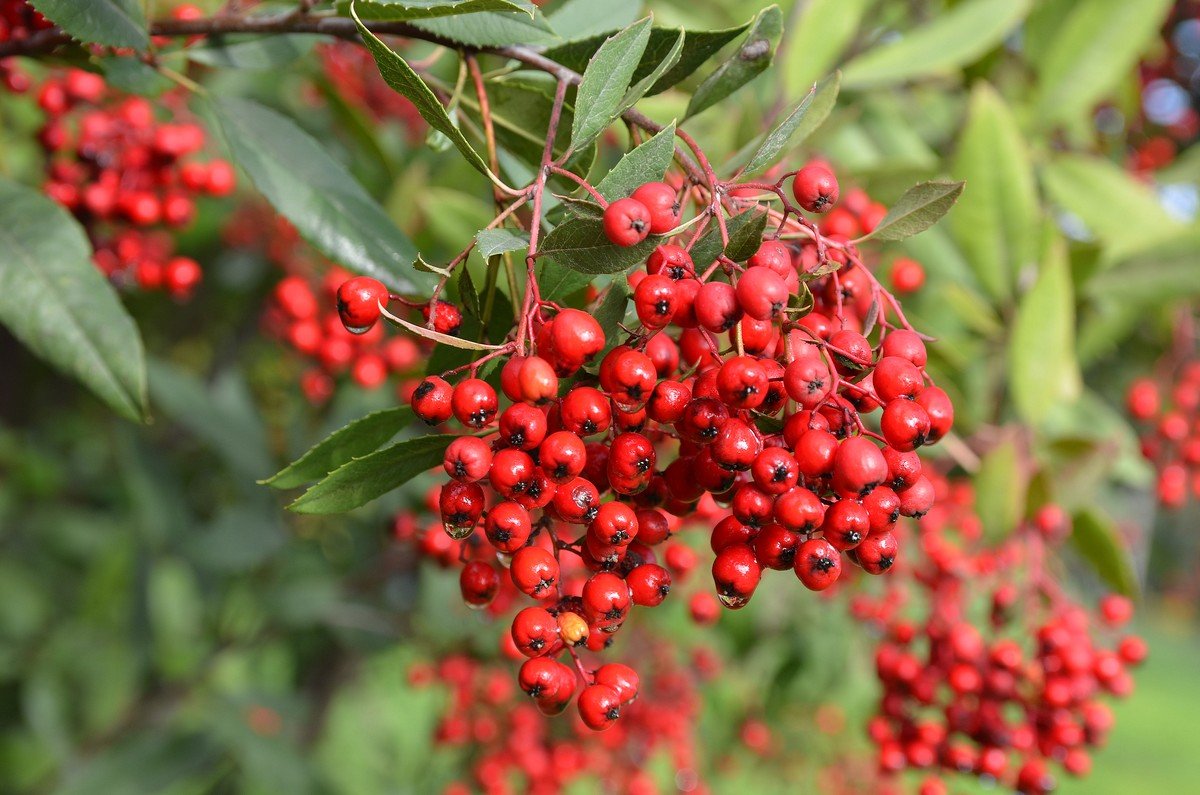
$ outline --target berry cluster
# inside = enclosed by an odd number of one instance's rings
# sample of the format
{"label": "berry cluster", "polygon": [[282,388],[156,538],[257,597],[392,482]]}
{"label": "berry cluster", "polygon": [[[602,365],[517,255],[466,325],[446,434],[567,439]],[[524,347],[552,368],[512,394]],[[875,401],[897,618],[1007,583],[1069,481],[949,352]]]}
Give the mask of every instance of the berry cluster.
{"label": "berry cluster", "polygon": [[[23,40],[33,33],[52,27],[51,23],[24,0],[0,0],[0,43]],[[23,93],[31,87],[30,78],[16,66],[12,59],[4,58],[0,60],[0,81],[7,90],[16,93]]]}
{"label": "berry cluster", "polygon": [[320,45],[317,50],[325,77],[341,99],[376,121],[397,121],[402,126],[410,143],[419,143],[428,127],[412,102],[401,94],[391,89],[380,75],[370,54],[362,48],[350,42],[337,42]]}
{"label": "berry cluster", "polygon": [[[970,484],[933,476],[939,502],[922,523],[920,563],[891,581],[881,599],[855,598],[854,611],[884,633],[874,661],[883,692],[878,713],[867,729],[878,750],[879,770],[887,777],[909,768],[971,775],[1034,795],[1054,789],[1053,764],[1078,777],[1090,770],[1089,749],[1103,744],[1114,719],[1102,696],[1126,697],[1134,686],[1128,669],[1146,658],[1146,646],[1138,636],[1122,636],[1112,650],[1093,637],[1098,622],[1113,633],[1132,617],[1132,604],[1125,597],[1110,595],[1101,600],[1098,620],[1062,591],[1045,570],[1047,551],[1070,535],[1070,519],[1060,507],[1048,503],[999,546],[982,544]],[[984,632],[971,623],[976,607],[983,607],[991,617]],[[922,786],[921,793],[947,792],[936,772]]]}
{"label": "berry cluster", "polygon": [[193,259],[175,255],[171,237],[147,233],[158,226],[177,230],[192,222],[198,196],[227,196],[235,187],[234,169],[224,160],[200,161],[194,158],[207,144],[204,129],[186,118],[181,95],[169,93],[157,104],[169,112],[171,121],[160,121],[154,104],[143,98],[117,96],[97,74],[74,68],[52,74],[38,87],[37,102],[47,116],[38,138],[47,155],[46,194],[71,211],[85,226],[94,242],[96,265],[115,282],[148,290],[164,289],[178,298],[188,297],[202,279],[201,266]]}
{"label": "berry cluster", "polygon": [[1200,499],[1200,360],[1191,360],[1176,369],[1172,376],[1176,381],[1168,388],[1150,378],[1139,379],[1130,386],[1127,396],[1127,410],[1134,419],[1149,426],[1142,438],[1142,454],[1155,465],[1158,473],[1156,492],[1159,503],[1168,508],[1180,508],[1187,502],[1189,493]]}
{"label": "berry cluster", "polygon": [[[772,183],[740,183],[741,203],[758,203],[749,193],[771,191],[784,201],[776,228],[746,261],[693,262],[690,251],[706,225],[726,220],[701,206],[700,231],[686,233],[681,213],[690,189],[655,181],[603,207],[603,228],[614,246],[634,246],[654,234],[663,240],[628,280],[639,327],[615,345],[590,313],[539,300],[533,282],[514,339],[465,367],[467,378],[430,374],[411,393],[415,415],[433,426],[455,421],[467,432],[448,445],[437,507],[446,535],[461,544],[463,598],[469,605],[487,606],[506,580],[536,603],[515,614],[511,639],[527,659],[519,678],[543,713],[557,714],[574,699],[585,724],[596,730],[609,728],[637,694],[637,688],[584,665],[579,650],[602,651],[635,607],[659,606],[671,591],[673,566],[662,566],[657,548],[669,539],[676,521],[694,515],[703,502],[724,507],[711,520],[713,594],[733,610],[748,604],[766,570],[789,570],[812,591],[826,589],[838,579],[845,559],[869,573],[882,575],[896,560],[898,545],[892,531],[901,515],[919,517],[931,508],[935,494],[915,450],[946,435],[953,421],[951,401],[925,374],[926,352],[921,336],[908,327],[898,304],[863,263],[848,235],[872,226],[884,215],[869,203],[844,213],[841,232],[826,235],[800,212],[828,213],[838,200],[839,185],[828,166],[813,163]],[[343,283],[336,298],[342,322],[351,333],[369,333],[395,296],[379,281],[361,277]],[[711,594],[690,604],[697,622],[716,618]],[[500,361],[497,390],[480,369]],[[788,179],[798,207],[782,192]],[[684,570],[696,564],[677,552]],[[575,668],[556,660],[565,651]],[[599,358],[595,374],[584,368]]]}

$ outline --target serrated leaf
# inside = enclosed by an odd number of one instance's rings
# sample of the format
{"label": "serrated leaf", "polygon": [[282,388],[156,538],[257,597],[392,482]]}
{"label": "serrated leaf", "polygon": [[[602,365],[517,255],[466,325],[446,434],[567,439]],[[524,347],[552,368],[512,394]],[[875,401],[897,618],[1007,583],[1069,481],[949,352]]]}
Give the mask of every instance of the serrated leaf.
{"label": "serrated leaf", "polygon": [[351,270],[377,278],[398,292],[413,288],[404,269],[419,255],[416,249],[383,210],[350,175],[344,166],[334,160],[318,143],[287,117],[253,102],[237,98],[214,98],[212,108],[235,162],[239,164],[276,210],[290,221],[305,238],[329,258]]}
{"label": "serrated leaf", "polygon": [[833,68],[856,34],[871,0],[809,0],[803,4],[795,6],[785,28],[786,43],[778,70],[789,94],[806,89],[815,81]]}
{"label": "serrated leaf", "polygon": [[265,36],[238,37],[212,36],[205,39],[202,43],[184,50],[188,59],[208,66],[252,70],[266,70],[277,69],[292,63],[309,54],[322,37],[308,34],[291,34],[283,35],[273,34]]}
{"label": "serrated leaf", "polygon": [[1138,583],[1128,547],[1120,538],[1118,530],[1111,520],[1094,510],[1086,509],[1073,516],[1071,540],[1073,546],[1091,565],[1097,574],[1116,591],[1128,596],[1136,596],[1139,590]]}
{"label": "serrated leaf", "polygon": [[32,352],[66,374],[81,381],[120,414],[136,421],[146,416],[146,377],[143,345],[138,329],[118,298],[114,289],[94,266],[86,233],[66,211],[40,192],[0,177],[0,321]]}
{"label": "serrated leaf", "polygon": [[684,118],[693,116],[725,99],[759,75],[769,67],[773,59],[776,46],[782,33],[782,13],[778,6],[772,5],[760,12],[751,24],[745,40],[737,50],[698,86],[692,96]]}
{"label": "serrated leaf", "polygon": [[564,211],[575,217],[581,218],[602,219],[604,211],[602,207],[594,201],[567,196],[556,196]]}
{"label": "serrated leaf", "polygon": [[537,11],[532,17],[524,13],[484,12],[413,21],[413,26],[456,42],[479,47],[497,47],[519,45],[531,46],[548,45],[559,42],[560,38],[552,29],[541,12]]}
{"label": "serrated leaf", "polygon": [[1029,151],[1015,120],[1000,95],[986,81],[978,81],[972,91],[967,123],[960,138],[952,175],[970,185],[950,221],[950,229],[976,275],[993,300],[1002,304],[1010,300],[1017,276],[1033,263],[1036,251],[1038,216],[1040,209]]}
{"label": "serrated leaf", "polygon": [[1125,0],[1090,0],[1073,4],[1068,16],[1056,26],[1054,35],[1036,63],[1037,75],[1033,119],[1045,126],[1082,118],[1091,112],[1098,102],[1113,92],[1134,68],[1140,56],[1158,41],[1160,28],[1173,3],[1169,0],[1141,0],[1133,4]]}
{"label": "serrated leaf", "polygon": [[529,244],[529,234],[526,232],[508,229],[493,229],[479,231],[476,236],[476,251],[485,258],[514,251],[527,249]]}
{"label": "serrated leaf", "polygon": [[674,154],[675,123],[671,122],[661,131],[626,154],[622,158],[596,186],[597,192],[610,201],[630,195],[636,188],[648,182],[661,180],[666,171],[670,167]]}
{"label": "serrated leaf", "polygon": [[840,87],[840,74],[835,72],[817,84],[812,89],[789,115],[764,137],[742,170],[743,175],[753,175],[772,165],[783,152],[802,142],[823,123],[835,106]]}
{"label": "serrated leaf", "polygon": [[554,31],[567,40],[575,40],[600,34],[606,35],[611,32],[622,29],[637,20],[641,9],[641,0],[605,0],[601,3],[594,0],[568,0],[562,3],[548,16],[547,21]]}
{"label": "serrated leaf", "polygon": [[571,138],[573,147],[582,147],[600,135],[617,117],[622,100],[631,82],[633,73],[648,43],[651,20],[647,18],[637,22],[606,40],[589,62],[577,90]]}
{"label": "serrated leaf", "polygon": [[587,274],[602,274],[623,272],[644,261],[661,240],[660,236],[651,236],[637,245],[626,247],[615,246],[607,239],[601,219],[571,218],[559,225],[546,236],[539,249],[539,254],[548,256],[562,266]]}
{"label": "serrated leaf", "polygon": [[30,0],[30,5],[71,36],[83,42],[144,50],[149,44],[147,25],[140,3],[135,0]]}
{"label": "serrated leaf", "polygon": [[[719,256],[726,253],[718,225],[710,220],[708,228],[689,252],[699,272],[716,261]],[[731,246],[735,239],[743,240],[743,229],[748,225],[753,225],[751,231],[745,234],[745,240],[753,240],[753,228],[757,226],[759,242],[743,259],[747,258],[753,254],[761,243],[761,238],[766,218],[765,214],[754,207],[726,220],[726,229]]]}
{"label": "serrated leaf", "polygon": [[1009,384],[1012,398],[1019,415],[1029,424],[1038,427],[1056,405],[1073,402],[1081,392],[1081,378],[1075,356],[1074,294],[1065,242],[1055,236],[1044,249],[1038,279],[1028,293],[1022,297],[1013,323],[1008,344]]}
{"label": "serrated leaf", "polygon": [[353,459],[373,452],[414,421],[413,411],[408,406],[399,406],[368,414],[346,425],[315,445],[294,462],[261,483],[279,489],[289,489],[320,479]]}
{"label": "serrated leaf", "polygon": [[[521,12],[532,18],[537,10],[533,4],[524,0],[356,0],[358,12],[361,19],[375,21],[410,21],[484,12]],[[338,0],[337,9],[340,14],[349,15],[350,0]]]}
{"label": "serrated leaf", "polygon": [[933,225],[949,211],[963,191],[964,183],[932,181],[918,184],[908,190],[892,207],[872,232],[859,240],[901,240],[919,233]]}
{"label": "serrated leaf", "polygon": [[725,254],[729,259],[740,262],[749,259],[761,247],[767,220],[767,213],[753,208],[735,217],[740,222],[729,228],[729,242],[725,249]]}
{"label": "serrated leaf", "polygon": [[1027,483],[1027,473],[1023,471],[1017,441],[1011,437],[1007,437],[982,457],[980,466],[973,479],[975,491],[975,510],[982,524],[985,538],[993,543],[1007,538],[1015,529],[1020,518],[1024,514]]}
{"label": "serrated leaf", "polygon": [[564,298],[584,288],[590,284],[593,277],[589,274],[570,269],[552,261],[546,260],[539,265],[538,278],[539,289],[543,300],[558,302]]}
{"label": "serrated leaf", "polygon": [[1032,0],[967,0],[944,12],[934,15],[929,23],[903,34],[899,38],[864,52],[843,67],[843,86],[855,89],[897,84],[916,79],[948,74],[976,60],[1000,43],[1023,19],[1032,5]]}
{"label": "serrated leaf", "polygon": [[[750,22],[732,28],[714,31],[684,30],[685,40],[682,54],[678,62],[653,84],[646,93],[651,96],[666,90],[688,77],[705,62],[731,41],[748,29]],[[678,36],[678,29],[668,28],[652,28],[649,42],[633,77],[634,81],[640,81],[655,70],[674,47]],[[580,73],[607,37],[600,35],[550,48],[543,53],[546,57]]]}
{"label": "serrated leaf", "polygon": [[[487,165],[479,154],[472,148],[432,91],[402,57],[398,55],[366,28],[356,16],[355,23],[366,46],[373,56],[383,78],[391,87],[411,101],[421,115],[430,126],[447,137],[470,164],[482,173],[488,173]],[[351,9],[352,15],[355,7],[352,3]]]}
{"label": "serrated leaf", "polygon": [[336,469],[307,490],[304,494],[288,506],[290,510],[305,514],[332,514],[343,513],[363,505],[402,485],[418,475],[440,463],[449,444],[457,437],[453,435],[431,435],[403,441],[361,457],[354,458]]}

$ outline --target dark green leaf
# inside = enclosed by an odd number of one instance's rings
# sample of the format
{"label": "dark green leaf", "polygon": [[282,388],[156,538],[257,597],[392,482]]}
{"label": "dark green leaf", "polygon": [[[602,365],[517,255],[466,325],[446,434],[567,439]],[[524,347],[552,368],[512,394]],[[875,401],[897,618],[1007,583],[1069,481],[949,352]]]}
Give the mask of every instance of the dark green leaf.
{"label": "dark green leaf", "polygon": [[647,45],[651,20],[647,18],[632,25],[605,41],[589,62],[577,91],[571,141],[574,148],[585,146],[601,134],[617,117],[622,100],[630,84],[633,73]]}
{"label": "dark green leaf", "polygon": [[405,405],[371,413],[341,428],[311,448],[294,462],[261,483],[280,489],[289,489],[323,478],[332,471],[356,458],[373,452],[414,421],[414,416],[411,409]]}
{"label": "dark green leaf", "polygon": [[685,37],[684,32],[681,28],[674,44],[651,73],[641,78],[628,89],[618,106],[617,111],[618,116],[631,108],[644,97],[651,88],[672,68],[677,64],[682,56]]}
{"label": "dark green leaf", "polygon": [[365,504],[394,489],[440,463],[449,444],[457,437],[453,435],[430,435],[400,442],[344,464],[314,485],[288,507],[295,512],[310,514],[328,514],[343,513]]}
{"label": "dark green leaf", "polygon": [[673,121],[657,134],[626,154],[596,186],[597,192],[610,201],[630,195],[638,187],[647,182],[661,180],[672,161],[674,152],[675,125]]}
{"label": "dark green leaf", "polygon": [[481,230],[476,236],[476,250],[485,258],[508,252],[527,249],[529,244],[529,235],[525,232],[507,229],[492,229],[490,230]]}
{"label": "dark green leaf", "polygon": [[[744,261],[748,259],[760,248],[767,221],[767,213],[753,208],[730,220],[729,241],[724,252],[728,258],[735,261]],[[738,222],[735,227],[733,223],[734,219]]]}
{"label": "dark green leaf", "polygon": [[948,74],[977,59],[999,44],[1019,24],[1031,7],[1033,0],[968,0],[932,17],[932,21],[876,48],[870,49],[855,58],[843,68],[843,82],[846,87],[856,89],[901,83],[914,79]]}
{"label": "dark green leaf", "polygon": [[317,142],[286,117],[253,102],[234,98],[219,98],[213,104],[218,122],[236,162],[245,170],[265,197],[320,251],[346,268],[380,279],[395,290],[402,291],[412,288],[405,269],[418,255],[417,250],[380,207],[350,175],[342,165],[331,158]]}
{"label": "dark green leaf", "polygon": [[[725,251],[719,228],[714,221],[710,221],[706,231],[693,247],[691,251],[692,258],[698,270],[702,270],[716,261]],[[753,231],[747,233],[743,231],[746,226],[758,229],[758,236],[761,244],[762,229],[765,222],[765,214],[754,208],[751,209],[730,218],[726,219],[726,229],[731,245],[735,239],[749,241],[753,239]],[[757,250],[759,245],[755,245],[753,250],[742,259],[747,258]],[[739,243],[739,247],[748,247],[748,243]]]}
{"label": "dark green leaf", "polygon": [[620,324],[624,321],[628,307],[629,289],[626,280],[618,278],[612,281],[604,298],[594,312],[594,316],[604,332],[606,342],[604,350],[596,357],[597,361],[602,360],[603,356],[616,347],[622,336]]}
{"label": "dark green leaf", "polygon": [[884,218],[871,233],[860,239],[901,240],[917,234],[932,226],[949,211],[963,191],[964,182],[937,182],[918,183],[906,192],[890,209]]}
{"label": "dark green leaf", "polygon": [[137,57],[114,56],[102,60],[101,65],[105,78],[109,85],[122,91],[148,97],[155,97],[176,86],[174,82],[164,76],[160,72]]}
{"label": "dark green leaf", "polygon": [[565,39],[574,40],[601,34],[606,35],[613,31],[622,29],[637,20],[642,5],[641,0],[605,0],[601,2],[594,0],[567,0],[557,6],[548,17],[548,22],[555,32]]}
{"label": "dark green leaf", "polygon": [[1127,545],[1120,539],[1119,532],[1111,520],[1094,510],[1086,509],[1074,515],[1071,537],[1072,545],[1092,566],[1096,572],[1107,584],[1124,595],[1133,596],[1140,590]]}
{"label": "dark green leaf", "polygon": [[653,235],[637,245],[626,247],[619,247],[612,244],[605,234],[602,221],[595,219],[571,218],[558,226],[548,234],[540,246],[539,253],[548,256],[561,265],[583,273],[598,274],[623,272],[644,261],[662,238]]}
{"label": "dark green leaf", "polygon": [[481,318],[482,314],[479,294],[475,286],[468,267],[465,263],[460,266],[460,274],[457,287],[460,302],[466,315]]}
{"label": "dark green leaf", "polygon": [[556,196],[563,210],[573,216],[579,218],[602,219],[604,211],[597,203],[593,201],[566,196]]}
{"label": "dark green leaf", "polygon": [[70,35],[84,42],[143,50],[149,45],[147,25],[139,0],[29,0],[31,5]]}
{"label": "dark green leaf", "polygon": [[567,268],[554,262],[547,260],[539,264],[538,279],[539,289],[543,300],[559,302],[564,298],[582,289],[592,282],[592,275]]}
{"label": "dark green leaf", "polygon": [[764,138],[741,172],[746,175],[752,175],[772,165],[780,155],[792,146],[798,145],[822,124],[835,106],[840,86],[840,73],[835,73],[814,86],[797,107]]}
{"label": "dark green leaf", "polygon": [[392,88],[410,100],[430,126],[447,137],[473,167],[486,174],[488,170],[486,164],[477,152],[472,148],[432,91],[405,61],[372,33],[356,18],[356,25],[368,49],[372,54],[383,78]]}
{"label": "dark green leaf", "polygon": [[[553,105],[553,96],[551,92],[513,80],[495,81],[487,86],[495,133],[500,146],[516,155],[535,168],[539,166]],[[569,143],[569,131],[573,122],[573,108],[566,104],[563,109],[553,151],[556,158],[564,154]],[[596,144],[591,144],[571,155],[566,166],[577,174],[586,174],[596,154]],[[462,98],[462,106],[472,112],[472,118],[478,120],[478,107],[472,94]]]}
{"label": "dark green leaf", "polygon": [[203,43],[186,50],[187,57],[196,62],[215,67],[255,70],[273,70],[287,65],[307,55],[322,37],[297,33],[285,35],[213,37],[206,38]]}
{"label": "dark green leaf", "polygon": [[[537,8],[526,0],[357,0],[356,6],[359,17],[364,20],[381,21],[409,21],[483,12],[520,12],[532,18]],[[340,14],[347,15],[351,0],[338,0],[337,7]]]}
{"label": "dark green leaf", "polygon": [[776,46],[782,33],[782,13],[778,6],[772,5],[762,11],[753,21],[745,39],[740,48],[703,81],[693,94],[685,114],[685,118],[693,116],[723,100],[748,83],[768,68],[773,59]]}
{"label": "dark green leaf", "polygon": [[82,228],[64,209],[38,191],[0,178],[0,321],[33,353],[85,384],[114,409],[130,419],[139,420],[146,415],[146,378],[143,346],[139,332],[111,286],[92,263],[90,246]]}
{"label": "dark green leaf", "polygon": [[560,39],[551,29],[539,10],[534,16],[516,12],[486,12],[414,21],[414,26],[429,32],[463,44],[484,47],[523,45],[531,46],[557,43]]}

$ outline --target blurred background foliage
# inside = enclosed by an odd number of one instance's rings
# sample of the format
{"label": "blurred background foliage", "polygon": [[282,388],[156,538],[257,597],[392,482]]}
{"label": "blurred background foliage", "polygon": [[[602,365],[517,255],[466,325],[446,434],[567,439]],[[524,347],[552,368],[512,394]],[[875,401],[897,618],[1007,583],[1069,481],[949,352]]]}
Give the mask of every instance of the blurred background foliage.
{"label": "blurred background foliage", "polygon": [[[207,281],[192,302],[176,305],[157,295],[127,297],[151,356],[152,423],[142,428],[123,421],[0,336],[0,791],[82,793],[420,793],[436,791],[463,761],[430,745],[443,696],[407,682],[409,664],[451,649],[493,654],[494,629],[460,606],[451,574],[421,567],[390,540],[390,517],[420,502],[421,481],[342,518],[299,517],[283,511],[284,499],[255,484],[347,420],[396,402],[395,394],[345,386],[318,411],[295,388],[302,365],[259,330],[261,307],[279,274],[259,253],[222,244],[229,203],[212,201],[179,245],[206,265]],[[1187,148],[1149,175],[1127,166],[1148,139],[1194,103],[1197,83],[1151,90],[1144,65],[1165,57],[1164,35],[1195,76],[1200,63],[1195,4],[1165,0],[799,0],[782,3],[786,25],[773,70],[688,125],[720,162],[767,128],[819,78],[841,68],[843,92],[831,119],[804,147],[833,161],[843,181],[889,203],[914,181],[946,176],[967,180],[966,194],[946,222],[906,242],[882,261],[904,252],[926,266],[927,286],[906,303],[913,323],[937,336],[932,369],[955,400],[959,430],[983,454],[975,480],[988,532],[1002,533],[1048,496],[1098,517],[1098,548],[1079,547],[1084,559],[1118,553],[1100,572],[1068,561],[1072,586],[1087,595],[1121,582],[1143,594],[1138,622],[1153,650],[1132,699],[1116,706],[1117,729],[1089,779],[1062,786],[1075,792],[1190,791],[1197,750],[1189,707],[1197,702],[1197,507],[1159,518],[1147,490],[1153,480],[1120,405],[1125,386],[1168,350],[1177,313],[1200,295],[1199,149]],[[873,701],[869,643],[841,604],[770,584],[750,608],[703,632],[688,621],[683,597],[651,617],[656,634],[725,653],[726,670],[706,687],[701,735],[715,792],[776,791],[782,781],[805,784],[825,765],[846,764],[867,747],[861,729]],[[431,262],[451,257],[493,217],[487,191],[461,159],[339,100],[306,41],[297,41],[293,58],[245,49],[236,67],[202,73],[212,90],[255,97],[285,111],[344,160]],[[575,13],[575,37],[654,11],[656,24],[709,30],[741,23],[769,4],[757,0],[621,0],[601,23]],[[0,171],[21,177],[37,172],[36,115],[28,98],[0,95]],[[762,761],[732,738],[746,715],[765,715],[790,752]],[[670,90],[643,103],[656,120],[684,117],[688,93]],[[839,718],[817,726],[821,705],[835,705]],[[597,174],[620,153],[605,145]],[[431,48],[415,42],[405,54],[421,59]]]}

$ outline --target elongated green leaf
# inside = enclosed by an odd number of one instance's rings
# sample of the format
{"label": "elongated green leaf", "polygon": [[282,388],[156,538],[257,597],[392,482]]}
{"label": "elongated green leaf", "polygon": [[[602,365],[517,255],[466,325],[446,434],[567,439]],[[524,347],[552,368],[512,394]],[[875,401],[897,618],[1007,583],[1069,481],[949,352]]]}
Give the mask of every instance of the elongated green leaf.
{"label": "elongated green leaf", "polygon": [[782,33],[782,13],[778,6],[772,5],[762,11],[753,21],[741,47],[701,83],[693,94],[684,117],[691,117],[720,102],[748,83],[768,68],[773,59],[776,46]]}
{"label": "elongated green leaf", "polygon": [[601,134],[615,119],[636,68],[649,40],[651,18],[647,18],[630,26],[607,40],[597,51],[584,72],[577,92],[572,130],[572,146],[578,148],[589,143]]}
{"label": "elongated green leaf", "polygon": [[178,87],[176,83],[136,56],[113,56],[102,59],[100,63],[106,82],[112,87],[124,92],[136,94],[151,98],[157,97],[169,89]]}
{"label": "elongated green leaf", "polygon": [[307,240],[328,257],[351,270],[378,278],[397,291],[412,288],[405,270],[419,253],[381,208],[338,162],[334,161],[317,142],[285,116],[253,102],[235,98],[217,98],[213,104],[215,115],[235,161],[244,169],[261,192],[281,214],[290,220]]}
{"label": "elongated green leaf", "polygon": [[746,261],[761,247],[763,236],[767,221],[767,213],[753,208],[736,217],[737,225],[730,224],[729,241],[725,251],[726,256],[735,261]]}
{"label": "elongated green leaf", "polygon": [[815,85],[812,89],[789,115],[764,137],[741,172],[747,176],[760,172],[774,163],[779,156],[792,146],[798,145],[822,124],[835,106],[840,86],[840,74],[834,73]]}
{"label": "elongated green leaf", "polygon": [[[1197,253],[1200,249],[1200,230],[1189,227],[1180,233],[1138,253],[1095,276],[1086,283],[1085,291],[1095,299],[1115,299],[1123,304],[1143,307],[1147,304],[1183,301],[1200,296],[1200,280],[1197,276]],[[1140,307],[1136,313],[1140,317]]]}
{"label": "elongated green leaf", "polygon": [[276,69],[291,63],[307,55],[321,38],[314,35],[290,34],[246,37],[210,37],[201,44],[188,48],[185,53],[190,60],[210,66],[254,70]]}
{"label": "elongated green leaf", "polygon": [[[525,0],[356,0],[358,14],[361,19],[375,21],[410,21],[484,12],[520,12],[526,14],[532,19],[537,7]],[[337,9],[343,15],[349,15],[350,0],[338,0]]]}
{"label": "elongated green leaf", "polygon": [[1072,403],[1081,393],[1081,380],[1075,355],[1074,298],[1065,242],[1055,236],[1045,247],[1041,256],[1041,270],[1035,284],[1021,300],[1013,324],[1008,350],[1010,392],[1016,409],[1023,419],[1037,427],[1056,405]]}
{"label": "elongated green leaf", "polygon": [[[760,242],[766,218],[765,214],[754,207],[726,220],[726,229],[732,249],[735,239],[742,250],[736,253],[744,253],[744,247],[748,247],[756,229]],[[708,229],[694,245],[690,253],[698,270],[702,270],[716,261],[718,257],[727,252],[722,240],[719,227],[714,221],[710,221]],[[745,259],[752,255],[759,247],[756,243],[751,251],[738,259]],[[747,226],[752,231],[746,232]]]}
{"label": "elongated green leaf", "polygon": [[1086,116],[1102,98],[1113,92],[1132,70],[1141,55],[1157,40],[1160,26],[1173,3],[1169,0],[1089,0],[1072,4],[1070,13],[1057,28],[1051,43],[1044,50],[1037,64],[1038,76],[1033,118],[1040,124],[1048,126]]}
{"label": "elongated green leaf", "polygon": [[144,50],[149,44],[147,24],[138,0],[30,0],[30,5],[69,34],[83,42]]}
{"label": "elongated green leaf", "polygon": [[979,280],[994,301],[1004,303],[1010,299],[1017,275],[1032,264],[1035,254],[1039,205],[1029,152],[1015,121],[1003,100],[988,83],[979,80],[973,89],[967,123],[960,139],[953,169],[954,177],[966,182],[971,187],[959,203],[950,221],[950,229]]}
{"label": "elongated green leaf", "polygon": [[856,89],[895,84],[915,79],[945,75],[977,59],[996,46],[1019,24],[1031,7],[1033,0],[967,0],[934,17],[930,23],[904,34],[899,39],[867,51],[850,61],[843,69],[843,86]]}
{"label": "elongated green leaf", "polygon": [[1076,215],[1105,247],[1109,259],[1117,260],[1169,239],[1184,228],[1168,216],[1151,189],[1114,164],[1100,158],[1081,154],[1064,154],[1054,159],[1041,170],[1042,183],[1050,197],[1063,208]]}
{"label": "elongated green leaf", "polygon": [[290,489],[322,478],[334,470],[356,458],[372,453],[415,420],[412,410],[406,406],[400,406],[371,413],[346,425],[315,445],[294,462],[261,483],[279,489]]}
{"label": "elongated green leaf", "polygon": [[368,49],[372,54],[383,78],[391,87],[411,101],[429,125],[447,137],[470,164],[483,173],[488,173],[487,166],[480,155],[472,148],[432,91],[408,64],[362,24],[356,17],[356,25]]}
{"label": "elongated green leaf", "polygon": [[631,85],[620,102],[616,114],[620,114],[631,108],[646,95],[649,90],[672,68],[677,65],[682,57],[685,38],[684,30],[680,29],[675,42],[652,72]]}
{"label": "elongated green leaf", "polygon": [[309,514],[330,514],[343,513],[363,505],[396,488],[441,462],[447,447],[457,437],[453,435],[430,435],[400,442],[362,457],[352,459],[309,488],[304,494],[287,507],[294,512]]}
{"label": "elongated green leaf", "polygon": [[460,43],[482,47],[494,47],[518,45],[550,45],[560,41],[559,36],[553,31],[539,10],[532,17],[524,13],[514,12],[487,12],[443,17],[434,19],[417,20],[412,23],[415,27]]}
{"label": "elongated green leaf", "polygon": [[1136,596],[1140,590],[1128,547],[1120,538],[1119,532],[1111,520],[1094,510],[1086,509],[1074,515],[1071,537],[1072,545],[1091,565],[1098,575],[1115,590],[1127,596]]}
{"label": "elongated green leaf", "polygon": [[1022,470],[1019,450],[1016,441],[1011,437],[1004,440],[983,456],[980,466],[974,477],[976,511],[981,521],[986,539],[995,542],[1005,538],[1014,531],[1020,518],[1024,514],[1028,473]]}
{"label": "elongated green leaf", "polygon": [[600,2],[593,0],[567,0],[562,3],[548,16],[547,21],[554,31],[567,40],[576,40],[600,34],[606,35],[629,25],[638,19],[642,3],[641,0],[607,0]]}
{"label": "elongated green leaf", "polygon": [[779,72],[789,95],[806,90],[819,78],[832,70],[858,30],[870,0],[809,0],[803,3],[796,3],[786,24]]}
{"label": "elongated green leaf", "polygon": [[544,300],[557,302],[589,285],[593,278],[591,274],[583,273],[570,269],[550,260],[546,260],[539,264],[538,277],[538,282],[541,295]]}
{"label": "elongated green leaf", "polygon": [[626,247],[615,246],[607,239],[601,219],[571,218],[558,226],[547,235],[540,247],[540,252],[563,266],[583,273],[598,274],[623,272],[642,262],[661,241],[661,237],[653,235],[637,245]]}
{"label": "elongated green leaf", "polygon": [[485,258],[513,251],[526,249],[529,244],[529,233],[506,229],[493,229],[491,230],[481,230],[476,236],[476,250]]}
{"label": "elongated green leaf", "polygon": [[81,381],[114,409],[130,419],[141,420],[146,414],[146,378],[143,346],[139,332],[111,286],[91,262],[91,250],[83,229],[63,208],[34,189],[0,178],[0,323],[34,353],[68,375]]}
{"label": "elongated green leaf", "polygon": [[610,285],[604,299],[596,309],[594,315],[605,335],[605,346],[600,355],[596,357],[596,361],[602,360],[605,355],[619,344],[623,335],[619,325],[624,321],[627,312],[630,293],[627,281],[623,279],[614,279]]}
{"label": "elongated green leaf", "polygon": [[596,186],[597,192],[610,201],[630,195],[637,187],[648,182],[661,180],[672,161],[674,153],[675,123],[671,122],[661,131],[626,154]]}
{"label": "elongated green leaf", "polygon": [[[653,84],[646,95],[653,95],[664,91],[685,79],[722,48],[747,30],[750,22],[736,27],[714,31],[698,31],[686,30],[684,47],[679,61]],[[653,28],[645,52],[633,77],[634,82],[641,80],[654,71],[674,48],[679,30],[671,28]],[[601,35],[549,48],[544,54],[549,58],[577,72],[582,71],[596,51],[607,38]]]}
{"label": "elongated green leaf", "polygon": [[948,213],[963,191],[963,182],[935,182],[918,183],[906,192],[893,206],[873,231],[861,239],[901,240],[919,233],[927,229]]}

